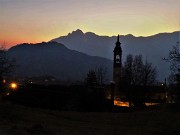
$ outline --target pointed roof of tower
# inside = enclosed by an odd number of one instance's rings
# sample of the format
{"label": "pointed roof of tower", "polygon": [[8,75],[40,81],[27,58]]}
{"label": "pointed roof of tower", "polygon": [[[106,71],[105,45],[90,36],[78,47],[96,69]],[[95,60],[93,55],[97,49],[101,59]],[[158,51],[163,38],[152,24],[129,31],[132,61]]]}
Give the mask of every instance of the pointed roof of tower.
{"label": "pointed roof of tower", "polygon": [[113,52],[118,52],[116,51],[122,52],[120,40],[119,42],[119,36],[118,34],[117,39],[116,45]]}
{"label": "pointed roof of tower", "polygon": [[119,42],[119,35],[118,33],[117,42]]}
{"label": "pointed roof of tower", "polygon": [[119,33],[117,37],[116,47],[120,47],[121,44],[119,40]]}

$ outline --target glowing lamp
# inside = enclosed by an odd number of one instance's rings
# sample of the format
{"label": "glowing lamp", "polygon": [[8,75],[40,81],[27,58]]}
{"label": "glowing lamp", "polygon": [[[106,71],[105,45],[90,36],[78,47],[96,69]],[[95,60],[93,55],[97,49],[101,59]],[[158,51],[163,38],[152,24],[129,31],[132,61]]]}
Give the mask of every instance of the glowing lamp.
{"label": "glowing lamp", "polygon": [[3,80],[3,83],[6,83],[6,80]]}
{"label": "glowing lamp", "polygon": [[16,89],[17,88],[17,84],[13,82],[13,83],[10,84],[10,86],[12,89]]}

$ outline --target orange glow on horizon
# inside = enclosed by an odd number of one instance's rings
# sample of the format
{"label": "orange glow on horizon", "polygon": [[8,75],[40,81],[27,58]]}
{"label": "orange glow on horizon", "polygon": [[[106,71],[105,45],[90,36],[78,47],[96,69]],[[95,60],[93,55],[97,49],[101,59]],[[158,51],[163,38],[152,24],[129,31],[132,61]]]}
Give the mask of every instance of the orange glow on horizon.
{"label": "orange glow on horizon", "polygon": [[[21,38],[17,37],[17,39],[13,37],[13,39],[12,39],[9,37],[5,38],[2,40],[1,36],[0,39],[0,47],[4,47],[2,48],[8,49],[16,45],[26,43],[30,43],[34,44],[36,43],[47,42],[51,40],[52,39],[59,37],[59,36],[50,37],[52,36],[51,34],[49,38],[48,35],[46,39],[46,37],[39,36],[39,39],[38,37],[34,38],[33,37],[31,38]],[[99,34],[92,31],[86,31],[88,32],[92,32],[100,36],[114,36],[113,34],[111,35],[109,34],[111,33],[107,34]],[[165,32],[158,32],[161,33],[171,33],[176,31],[167,31]],[[142,35],[144,37],[152,36],[158,34],[158,33],[154,34],[149,34],[148,36],[144,36]],[[141,36],[141,35],[137,36],[136,34],[132,34],[137,37]],[[128,35],[126,34],[120,34],[123,35]],[[87,32],[82,31],[85,33]],[[66,33],[65,36],[67,35]]]}
{"label": "orange glow on horizon", "polygon": [[102,35],[113,36],[119,34],[124,35],[131,34],[135,36],[150,36],[158,33],[180,31],[180,12],[179,7],[180,1],[178,0],[149,1],[148,0],[144,1],[140,0],[112,1],[107,0],[102,2],[95,0],[88,1],[80,0],[72,4],[72,0],[60,0],[62,1],[56,0],[50,1],[46,0],[42,2],[33,0],[29,1],[21,1],[17,0],[9,1],[1,0],[0,9],[1,17],[0,24],[1,22],[0,33],[0,44],[5,44],[8,48],[17,44],[26,43],[37,43],[45,41],[46,42],[52,39],[62,36],[66,35],[76,29],[80,29],[84,32],[92,32],[98,35]]}
{"label": "orange glow on horizon", "polygon": [[[31,42],[33,44],[43,42],[47,42],[48,40],[47,41],[41,40],[26,40],[20,39],[22,40],[12,40],[14,41],[8,40],[3,40],[5,41],[0,40],[0,47],[2,47],[6,49],[8,49],[19,44],[28,43],[30,44]],[[11,41],[12,42],[7,42],[7,41]]]}

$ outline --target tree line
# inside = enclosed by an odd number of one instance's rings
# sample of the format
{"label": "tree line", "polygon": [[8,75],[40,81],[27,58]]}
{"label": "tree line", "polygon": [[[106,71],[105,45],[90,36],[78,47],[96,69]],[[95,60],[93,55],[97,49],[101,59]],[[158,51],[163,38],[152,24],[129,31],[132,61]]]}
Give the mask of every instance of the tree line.
{"label": "tree line", "polygon": [[[144,63],[142,55],[138,55],[134,56],[130,54],[128,55],[127,55],[126,59],[123,65],[122,66],[122,76],[120,76],[123,83],[127,85],[141,85],[145,86],[147,85],[151,85],[156,82],[157,73],[156,69],[153,65],[152,63],[148,62],[147,58]],[[98,85],[102,85],[107,83],[106,72],[107,72],[105,67],[100,67],[98,68],[89,70],[85,79],[86,84],[90,86]]]}
{"label": "tree line", "polygon": [[180,49],[179,42],[176,42],[178,43],[174,46],[173,46],[172,50],[169,51],[169,56],[166,58],[163,59],[171,64],[170,66],[171,74],[172,75],[169,75],[168,79],[170,92],[171,94],[175,94],[176,95],[175,98],[177,99],[174,99],[178,102],[180,102]]}
{"label": "tree line", "polygon": [[126,59],[122,68],[122,81],[127,85],[140,85],[142,86],[151,85],[156,82],[157,72],[156,67],[154,67],[152,63],[151,63],[146,59],[144,63],[142,55],[138,55],[134,56],[130,54],[128,55],[127,55]]}

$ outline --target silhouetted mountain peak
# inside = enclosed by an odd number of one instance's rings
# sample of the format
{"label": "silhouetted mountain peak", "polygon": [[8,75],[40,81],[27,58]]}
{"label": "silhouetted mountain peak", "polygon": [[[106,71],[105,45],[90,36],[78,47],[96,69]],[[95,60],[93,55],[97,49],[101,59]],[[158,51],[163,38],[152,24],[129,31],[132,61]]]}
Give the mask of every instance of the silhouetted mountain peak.
{"label": "silhouetted mountain peak", "polygon": [[132,38],[135,37],[134,35],[130,34],[129,34],[125,36],[130,37]]}
{"label": "silhouetted mountain peak", "polygon": [[85,34],[81,31],[83,30],[77,29],[78,30],[74,31],[73,32],[68,34],[68,36],[74,36],[76,37],[79,36],[77,37],[82,36]]}
{"label": "silhouetted mountain peak", "polygon": [[95,33],[91,32],[86,32],[85,35],[88,36],[97,36]]}
{"label": "silhouetted mountain peak", "polygon": [[64,45],[55,41],[50,41],[48,42],[43,42],[34,44],[30,43],[25,43],[19,44],[10,48],[9,51],[16,49],[23,50],[28,48],[31,49],[36,49],[37,50],[38,49],[47,48],[51,49],[49,48],[57,48],[66,49],[68,48]]}
{"label": "silhouetted mountain peak", "polygon": [[108,79],[112,78],[112,61],[104,58],[91,56],[81,53],[77,51],[66,48],[63,44],[50,41],[52,42],[44,42],[36,44],[23,44],[15,46],[11,48],[7,51],[7,55],[12,58],[16,59],[16,63],[18,66],[15,70],[14,76],[18,76],[27,77],[39,76],[43,76],[47,75],[49,76],[53,76],[61,80],[84,80],[84,78],[90,69],[94,69],[98,67],[105,67],[107,70],[107,75]]}

